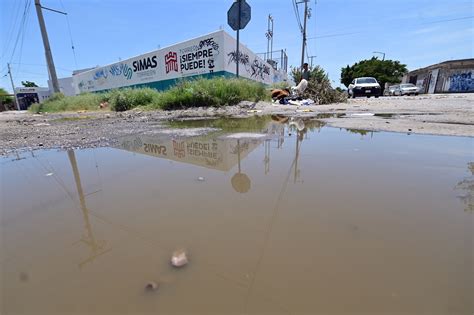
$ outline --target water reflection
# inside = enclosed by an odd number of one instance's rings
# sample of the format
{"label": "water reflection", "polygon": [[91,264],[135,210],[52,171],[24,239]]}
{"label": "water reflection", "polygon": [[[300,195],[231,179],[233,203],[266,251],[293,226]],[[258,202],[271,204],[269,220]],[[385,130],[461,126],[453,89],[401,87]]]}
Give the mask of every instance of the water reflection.
{"label": "water reflection", "polygon": [[[466,147],[472,143],[465,139],[378,133],[374,137],[321,126],[320,122],[281,116],[251,122],[253,127],[247,130],[234,121],[231,128],[196,137],[145,134],[121,139],[119,150],[107,148],[64,152],[38,151],[35,159],[25,154],[2,164],[3,185],[0,244],[7,259],[1,257],[3,297],[0,314],[122,314],[126,313],[153,314],[314,314],[399,314],[468,314],[472,308],[472,214],[463,211],[464,207],[453,192],[453,186],[464,178],[457,186],[467,206],[472,204],[472,183],[465,173],[466,165],[472,158]],[[186,248],[190,259],[186,268],[177,270],[170,267],[170,256],[176,248]],[[160,289],[145,294],[142,289],[151,281],[158,283]],[[100,176],[95,170],[100,164]]]}
{"label": "water reflection", "polygon": [[470,162],[468,165],[468,171],[472,174],[465,178],[456,185],[455,189],[461,192],[459,196],[458,196],[461,201],[465,204],[465,211],[470,213],[474,212],[474,162]]}
{"label": "water reflection", "polygon": [[93,261],[98,257],[106,253],[111,250],[111,248],[107,248],[107,244],[105,240],[97,240],[94,234],[90,220],[90,215],[88,207],[87,209],[84,193],[81,182],[79,169],[77,163],[75,155],[74,150],[68,150],[67,152],[68,156],[74,176],[77,191],[79,198],[80,208],[82,212],[83,219],[84,225],[84,234],[79,241],[84,244],[90,249],[90,253],[88,257],[84,259],[78,264],[79,268],[83,267],[87,264]]}
{"label": "water reflection", "polygon": [[[228,130],[246,130],[250,124],[247,120],[239,119],[234,119],[230,125],[220,131],[201,136],[191,136],[187,137],[170,135],[169,133],[157,133],[152,135],[142,134],[124,137],[120,139],[117,148],[136,153],[217,170],[226,172],[233,168],[237,165],[237,171],[231,179],[231,184],[236,192],[245,193],[251,189],[251,178],[241,170],[241,161],[246,158],[249,154],[263,143],[265,148],[264,155],[264,171],[265,175],[269,174],[271,158],[271,144],[275,139],[277,143],[276,149],[283,149],[286,133],[289,137],[296,135],[294,159],[291,164],[294,171],[293,180],[295,184],[299,180],[301,172],[298,163],[302,143],[308,131],[320,130],[325,123],[315,120],[289,117],[282,115],[272,115],[270,119],[264,119],[252,120],[252,129],[254,133],[245,132],[229,133]],[[223,125],[219,120],[194,120],[185,122],[173,122],[171,126],[215,127]]]}

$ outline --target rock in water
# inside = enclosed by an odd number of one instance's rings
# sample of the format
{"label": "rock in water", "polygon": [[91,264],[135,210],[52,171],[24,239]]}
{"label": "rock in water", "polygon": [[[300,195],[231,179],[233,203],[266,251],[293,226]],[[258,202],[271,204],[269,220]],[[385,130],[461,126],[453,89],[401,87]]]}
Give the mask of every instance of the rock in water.
{"label": "rock in water", "polygon": [[146,290],[149,291],[154,291],[158,290],[159,286],[159,283],[152,281],[150,281],[150,283],[149,281],[145,287]]}
{"label": "rock in water", "polygon": [[175,267],[181,267],[187,264],[188,262],[187,255],[186,257],[186,252],[183,250],[176,250],[172,255],[171,260],[171,264]]}

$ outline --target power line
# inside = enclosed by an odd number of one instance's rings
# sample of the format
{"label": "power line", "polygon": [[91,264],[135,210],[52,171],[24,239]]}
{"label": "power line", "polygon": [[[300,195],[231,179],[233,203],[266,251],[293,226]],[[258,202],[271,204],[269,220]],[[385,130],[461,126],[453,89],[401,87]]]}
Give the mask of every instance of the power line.
{"label": "power line", "polygon": [[29,19],[28,19],[30,11],[31,1],[29,1],[28,4],[27,12],[26,16],[26,20],[23,32],[22,32],[20,48],[19,59],[19,63],[18,72],[21,68],[22,55],[24,39],[28,24]]}
{"label": "power line", "polygon": [[474,16],[468,16],[466,17],[455,18],[449,19],[441,20],[429,22],[421,23],[421,25],[430,24],[441,23],[454,21],[470,19],[474,18]]}
{"label": "power line", "polygon": [[[22,63],[22,65],[29,66],[47,67],[47,65],[45,64],[26,63]],[[55,66],[57,67],[55,68],[65,71],[71,72],[74,70],[70,69]],[[13,62],[10,64],[17,64],[17,65],[20,63]]]}
{"label": "power line", "polygon": [[[311,40],[319,38],[327,38],[345,36],[363,33],[363,31],[358,31],[354,32],[348,32],[340,33],[328,34],[320,35],[308,38],[308,40],[312,39]],[[474,16],[465,16],[467,17],[462,17],[446,19],[442,20],[435,21],[422,23],[411,26],[412,27],[413,27],[421,25],[432,24],[449,22],[454,21],[465,20],[474,18]]]}
{"label": "power line", "polygon": [[296,0],[292,0],[292,3],[295,16],[301,33],[303,32],[303,28],[301,23],[301,19],[300,18],[298,9],[296,4]]}
{"label": "power line", "polygon": [[[12,22],[11,26],[8,30],[8,38],[5,42],[5,46],[4,47],[5,49],[2,54],[0,58],[1,59],[5,57],[8,51],[8,47],[9,47],[14,35],[12,34],[16,33],[14,31],[16,28],[16,23],[19,19],[20,14],[21,10],[21,6],[22,6],[20,1],[17,1],[18,7],[17,6],[16,14],[13,14],[14,18]],[[12,12],[16,10],[14,9],[13,9]],[[27,1],[29,0],[24,0]]]}
{"label": "power line", "polygon": [[[71,47],[73,54],[75,65],[76,69],[77,67],[77,62],[75,50],[75,46],[74,46],[72,34],[69,20],[68,15],[66,15],[66,19],[68,28],[69,38],[70,36]],[[63,4],[62,0],[59,0],[62,7],[64,11],[67,11]]]}
{"label": "power line", "polygon": [[360,32],[355,32],[339,33],[323,35],[316,36],[308,38],[308,40],[310,40],[320,38],[337,37],[342,36],[346,36],[355,34],[359,34],[363,32],[358,31]]}
{"label": "power line", "polygon": [[32,1],[28,0],[25,3],[25,5],[22,18],[20,24],[19,30],[16,38],[12,53],[9,61],[11,62],[15,53],[20,37],[24,31],[27,17],[27,13],[30,6],[31,2]]}

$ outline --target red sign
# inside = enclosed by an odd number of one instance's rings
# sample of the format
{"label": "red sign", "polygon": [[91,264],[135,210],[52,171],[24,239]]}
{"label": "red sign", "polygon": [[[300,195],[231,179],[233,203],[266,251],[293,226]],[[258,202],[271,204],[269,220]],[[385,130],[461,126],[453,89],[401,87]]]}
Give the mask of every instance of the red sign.
{"label": "red sign", "polygon": [[177,54],[176,52],[172,52],[170,51],[169,53],[165,55],[165,64],[166,72],[167,74],[172,71],[178,72],[178,65],[177,58]]}

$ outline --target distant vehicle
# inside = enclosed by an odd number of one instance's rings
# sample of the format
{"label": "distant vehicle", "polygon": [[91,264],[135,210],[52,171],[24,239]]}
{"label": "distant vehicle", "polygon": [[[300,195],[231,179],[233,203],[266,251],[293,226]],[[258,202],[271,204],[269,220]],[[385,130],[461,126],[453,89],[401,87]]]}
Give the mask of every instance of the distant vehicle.
{"label": "distant vehicle", "polygon": [[385,89],[383,95],[386,96],[393,96],[395,91],[395,90],[399,88],[399,85],[392,85]]}
{"label": "distant vehicle", "polygon": [[400,84],[396,90],[395,90],[393,95],[401,96],[406,95],[417,95],[420,93],[420,89],[418,87],[411,83],[407,83],[409,84]]}
{"label": "distant vehicle", "polygon": [[371,96],[379,97],[381,93],[381,88],[379,84],[375,78],[371,77],[360,77],[362,78],[357,78],[352,81],[348,88],[348,96],[354,98],[358,96],[365,96],[369,98]]}

